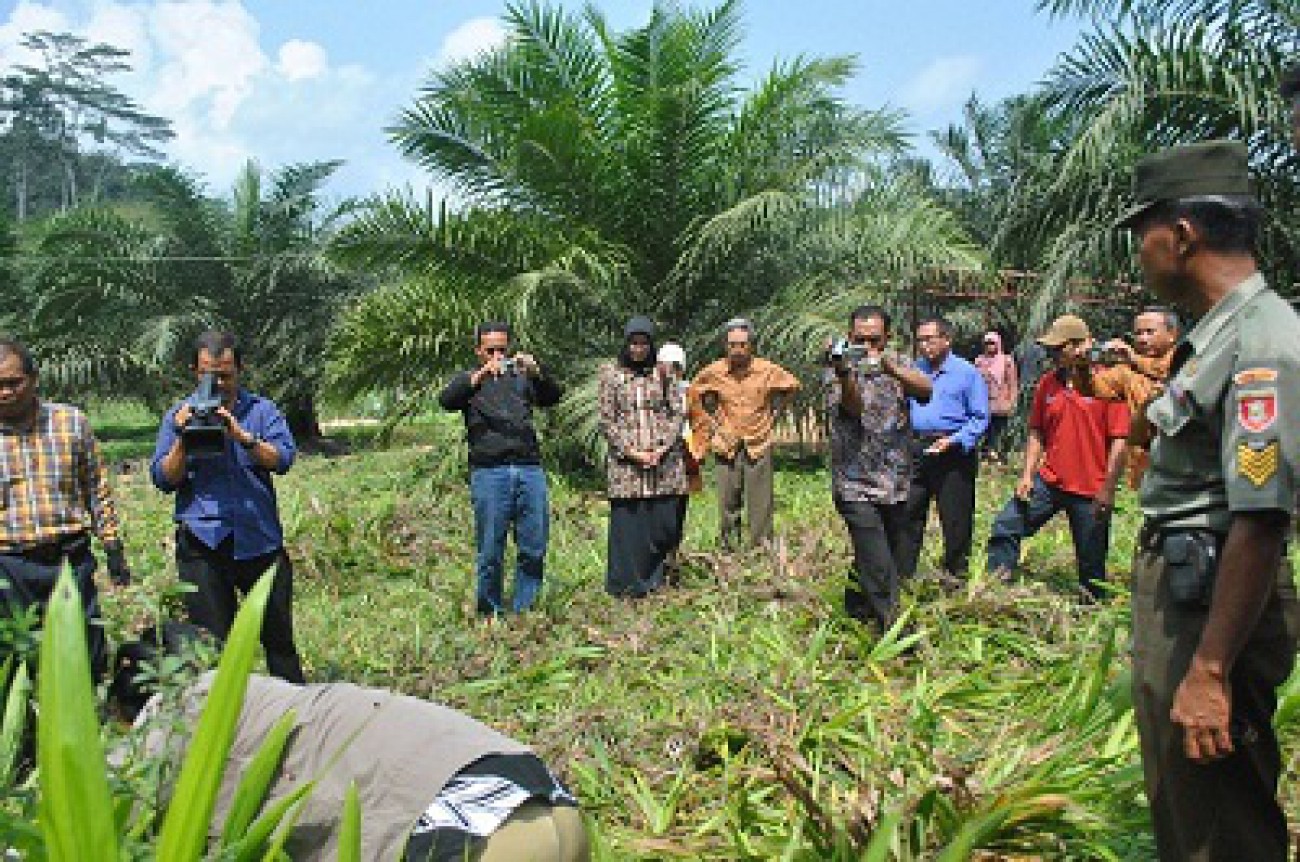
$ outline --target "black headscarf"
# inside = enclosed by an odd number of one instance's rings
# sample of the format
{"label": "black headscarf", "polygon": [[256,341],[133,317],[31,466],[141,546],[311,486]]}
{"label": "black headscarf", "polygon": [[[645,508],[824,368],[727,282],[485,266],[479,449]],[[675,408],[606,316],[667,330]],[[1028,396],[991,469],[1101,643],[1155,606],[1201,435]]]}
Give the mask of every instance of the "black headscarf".
{"label": "black headscarf", "polygon": [[[647,374],[654,370],[656,365],[655,326],[649,318],[644,316],[634,316],[626,323],[624,331],[624,345],[619,356],[620,365],[639,374]],[[644,335],[650,340],[650,346],[644,361],[636,362],[632,360],[629,348],[630,343],[634,335]]]}

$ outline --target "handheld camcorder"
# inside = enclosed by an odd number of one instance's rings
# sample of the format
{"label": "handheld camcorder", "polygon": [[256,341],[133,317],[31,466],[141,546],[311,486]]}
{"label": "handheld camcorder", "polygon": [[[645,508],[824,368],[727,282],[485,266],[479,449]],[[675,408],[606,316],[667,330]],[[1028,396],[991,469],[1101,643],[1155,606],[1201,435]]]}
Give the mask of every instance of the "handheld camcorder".
{"label": "handheld camcorder", "polygon": [[200,458],[218,456],[224,453],[226,445],[226,432],[224,424],[217,414],[221,402],[216,385],[216,376],[212,373],[204,373],[195,391],[187,400],[191,413],[181,431],[181,435],[187,455]]}
{"label": "handheld camcorder", "polygon": [[851,367],[856,367],[868,375],[878,373],[881,369],[881,359],[877,356],[869,356],[865,345],[853,343],[841,337],[835,341],[826,353],[826,364],[843,361]]}
{"label": "handheld camcorder", "polygon": [[498,364],[503,375],[512,375],[516,373],[518,365],[517,360],[513,357],[503,357]]}

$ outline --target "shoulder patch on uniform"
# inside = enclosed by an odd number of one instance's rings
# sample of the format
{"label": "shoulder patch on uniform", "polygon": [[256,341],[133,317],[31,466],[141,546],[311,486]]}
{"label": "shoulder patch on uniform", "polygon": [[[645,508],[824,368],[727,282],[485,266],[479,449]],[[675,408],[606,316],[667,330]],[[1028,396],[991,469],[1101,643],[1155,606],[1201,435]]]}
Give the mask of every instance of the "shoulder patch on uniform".
{"label": "shoulder patch on uniform", "polygon": [[1236,372],[1233,378],[1235,384],[1239,386],[1261,383],[1272,383],[1277,381],[1279,375],[1275,368],[1261,367],[1252,367]]}
{"label": "shoulder patch on uniform", "polygon": [[1277,389],[1270,388],[1238,393],[1237,402],[1237,415],[1240,426],[1248,432],[1257,434],[1267,430],[1274,425],[1277,418]]}
{"label": "shoulder patch on uniform", "polygon": [[1261,487],[1274,477],[1279,467],[1279,445],[1277,441],[1272,441],[1261,448],[1256,448],[1244,442],[1237,445],[1237,453],[1238,473],[1257,487]]}

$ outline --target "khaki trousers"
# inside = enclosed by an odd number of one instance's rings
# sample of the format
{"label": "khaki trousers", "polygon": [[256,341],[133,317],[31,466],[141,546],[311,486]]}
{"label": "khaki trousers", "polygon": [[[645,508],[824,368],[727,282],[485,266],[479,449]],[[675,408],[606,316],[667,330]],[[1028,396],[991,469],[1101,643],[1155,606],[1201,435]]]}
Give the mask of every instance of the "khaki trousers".
{"label": "khaki trousers", "polygon": [[1188,668],[1206,620],[1207,608],[1175,604],[1169,596],[1167,566],[1157,550],[1140,547],[1135,556],[1133,576],[1133,692],[1146,786],[1160,859],[1170,862],[1225,862],[1239,860],[1266,862],[1287,859],[1287,828],[1276,794],[1281,765],[1279,746],[1272,722],[1276,704],[1276,689],[1287,677],[1295,660],[1300,617],[1290,563],[1284,561],[1276,575],[1276,589],[1231,673],[1234,754],[1205,766],[1190,762],[1183,753],[1183,731],[1170,720],[1173,697]]}
{"label": "khaki trousers", "polygon": [[577,808],[570,806],[553,806],[544,802],[532,801],[519,807],[500,828],[488,837],[475,857],[476,862],[585,862],[591,857],[585,825]]}
{"label": "khaki trousers", "polygon": [[742,510],[747,510],[749,539],[752,545],[757,546],[771,542],[773,535],[773,468],[771,447],[757,459],[752,458],[742,446],[733,459],[715,458],[715,477],[719,506],[721,541],[724,548],[735,549],[740,543]]}

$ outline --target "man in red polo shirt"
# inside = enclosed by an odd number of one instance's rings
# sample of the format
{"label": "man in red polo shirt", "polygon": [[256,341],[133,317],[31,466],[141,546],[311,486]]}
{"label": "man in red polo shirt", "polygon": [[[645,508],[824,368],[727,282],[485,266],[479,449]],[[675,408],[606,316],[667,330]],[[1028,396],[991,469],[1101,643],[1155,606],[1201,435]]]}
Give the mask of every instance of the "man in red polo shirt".
{"label": "man in red polo shirt", "polygon": [[1065,510],[1072,534],[1082,591],[1090,598],[1099,598],[1106,575],[1105,563],[1109,542],[1110,517],[1119,469],[1129,431],[1130,414],[1126,402],[1097,397],[1087,353],[1093,343],[1086,322],[1071,314],[1057,318],[1046,334],[1036,340],[1053,355],[1054,367],[1038,381],[1031,410],[1023,473],[1014,495],[994,521],[987,547],[987,571],[1006,577],[1017,569],[1022,539],[1033,535],[1058,512]]}

